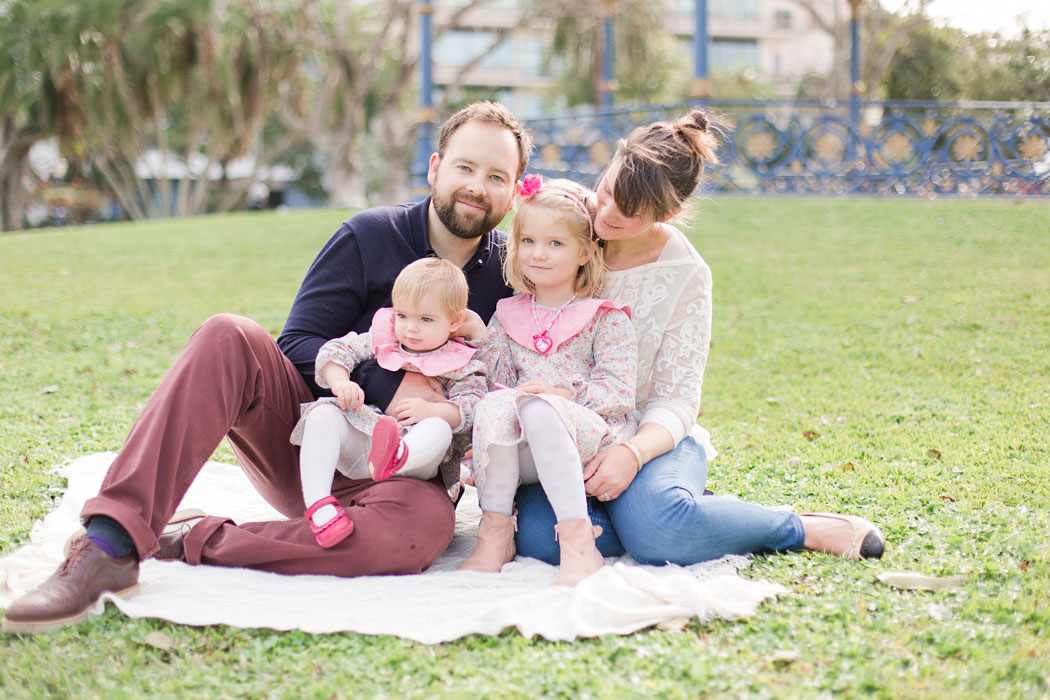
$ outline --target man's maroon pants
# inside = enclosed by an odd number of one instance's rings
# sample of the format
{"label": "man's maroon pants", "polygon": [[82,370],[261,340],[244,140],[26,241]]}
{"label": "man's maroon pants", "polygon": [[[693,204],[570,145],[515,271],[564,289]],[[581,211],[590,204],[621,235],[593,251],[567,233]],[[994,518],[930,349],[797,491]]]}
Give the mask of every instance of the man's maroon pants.
{"label": "man's maroon pants", "polygon": [[300,404],[314,400],[304,380],[267,332],[253,320],[224,313],[208,319],[193,335],[135,422],[125,444],[106,475],[98,495],[85,503],[81,517],[103,514],[115,519],[128,531],[141,558],[157,550],[157,537],[171,517],[190,484],[224,437],[228,437],[243,470],[257,491],[289,520],[235,524],[228,518],[209,516],[194,526],[183,542],[188,563],[253,568],[288,574],[325,574],[343,576],[414,573],[427,569],[450,543],[454,529],[454,507],[440,484],[397,476],[382,482],[348,479],[337,472],[332,491],[355,525],[354,533],[330,550],[319,547],[305,517],[299,470],[299,450],[288,438],[300,415]]}

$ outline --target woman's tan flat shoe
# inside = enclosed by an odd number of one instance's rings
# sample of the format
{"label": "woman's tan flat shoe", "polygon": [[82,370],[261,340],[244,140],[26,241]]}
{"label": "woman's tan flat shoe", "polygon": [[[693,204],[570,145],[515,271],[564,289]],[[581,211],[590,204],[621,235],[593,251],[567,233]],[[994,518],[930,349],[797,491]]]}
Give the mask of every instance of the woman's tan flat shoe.
{"label": "woman's tan flat shoe", "polygon": [[[806,548],[828,553],[859,561],[863,559],[882,559],[885,547],[885,540],[882,534],[874,524],[861,517],[822,512],[800,515],[804,520],[808,518],[819,519],[806,528]],[[843,522],[850,525],[850,534],[846,537],[845,528],[837,525]],[[836,530],[835,535],[831,533],[832,527]],[[829,520],[838,522],[830,524]],[[843,531],[841,536],[836,532]]]}

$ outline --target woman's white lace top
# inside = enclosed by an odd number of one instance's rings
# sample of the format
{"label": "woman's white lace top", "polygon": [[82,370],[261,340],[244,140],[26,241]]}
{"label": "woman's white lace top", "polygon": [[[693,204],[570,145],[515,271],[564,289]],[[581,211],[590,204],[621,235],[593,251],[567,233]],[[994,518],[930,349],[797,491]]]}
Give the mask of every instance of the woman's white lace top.
{"label": "woman's white lace top", "polygon": [[696,425],[701,399],[701,386],[710,345],[712,317],[712,279],[709,267],[685,236],[671,226],[672,234],[658,259],[651,263],[620,271],[609,271],[602,296],[629,305],[639,349],[636,399],[643,423],[656,423],[667,429],[677,443],[691,432],[707,450],[709,459],[713,458],[707,431]]}

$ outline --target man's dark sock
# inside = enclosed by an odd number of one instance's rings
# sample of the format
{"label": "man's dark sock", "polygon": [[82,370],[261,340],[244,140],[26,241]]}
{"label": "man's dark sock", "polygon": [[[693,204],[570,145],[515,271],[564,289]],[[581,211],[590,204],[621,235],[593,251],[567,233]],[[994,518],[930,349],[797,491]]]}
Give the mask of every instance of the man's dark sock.
{"label": "man's dark sock", "polygon": [[99,515],[89,517],[85,536],[93,542],[108,555],[115,558],[123,557],[135,551],[133,541],[125,529],[117,521],[107,516]]}

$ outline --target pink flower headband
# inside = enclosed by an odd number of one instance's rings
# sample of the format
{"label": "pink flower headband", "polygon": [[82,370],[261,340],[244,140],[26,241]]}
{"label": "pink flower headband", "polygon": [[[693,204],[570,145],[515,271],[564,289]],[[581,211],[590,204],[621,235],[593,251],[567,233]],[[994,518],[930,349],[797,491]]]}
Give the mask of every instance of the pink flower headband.
{"label": "pink flower headband", "polygon": [[577,205],[583,214],[588,223],[591,241],[596,238],[592,218],[589,210],[583,201],[567,190],[556,188],[550,188],[544,189],[542,177],[536,173],[524,176],[517,186],[517,192],[523,199],[528,199],[541,191],[565,197]]}

